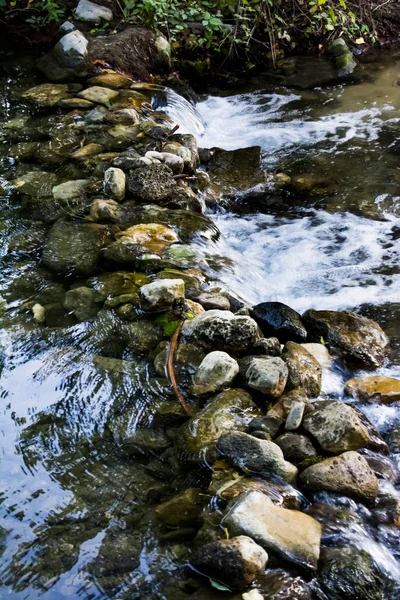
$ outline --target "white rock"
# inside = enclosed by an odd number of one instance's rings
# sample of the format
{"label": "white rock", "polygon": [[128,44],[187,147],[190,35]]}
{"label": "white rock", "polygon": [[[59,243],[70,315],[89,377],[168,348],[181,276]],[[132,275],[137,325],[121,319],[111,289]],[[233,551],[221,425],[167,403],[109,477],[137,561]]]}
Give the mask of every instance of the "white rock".
{"label": "white rock", "polygon": [[124,172],[119,168],[114,167],[110,167],[105,171],[104,176],[104,188],[105,194],[114,200],[119,201],[123,200],[125,196],[126,177]]}
{"label": "white rock", "polygon": [[42,323],[45,321],[46,317],[46,310],[41,304],[37,303],[31,308],[35,321],[38,323]]}
{"label": "white rock", "polygon": [[57,55],[61,63],[66,67],[72,68],[76,67],[83,62],[87,54],[88,41],[80,31],[76,30],[63,36],[56,45],[54,49],[55,54]]}
{"label": "white rock", "polygon": [[80,0],[76,9],[75,13],[76,17],[82,20],[87,22],[98,23],[102,20],[108,22],[112,21],[113,17],[113,13],[108,7],[100,6],[88,0]]}
{"label": "white rock", "polygon": [[193,393],[198,394],[202,394],[216,391],[229,386],[233,381],[239,371],[239,364],[230,355],[225,352],[219,351],[215,351],[206,355],[199,367],[194,377]]}
{"label": "white rock", "polygon": [[321,367],[325,368],[331,366],[331,357],[328,350],[325,345],[317,343],[305,343],[301,344],[319,363]]}
{"label": "white rock", "polygon": [[147,312],[160,312],[170,309],[176,299],[184,298],[185,292],[185,285],[183,279],[162,279],[145,285],[140,288],[139,293],[141,308]]}

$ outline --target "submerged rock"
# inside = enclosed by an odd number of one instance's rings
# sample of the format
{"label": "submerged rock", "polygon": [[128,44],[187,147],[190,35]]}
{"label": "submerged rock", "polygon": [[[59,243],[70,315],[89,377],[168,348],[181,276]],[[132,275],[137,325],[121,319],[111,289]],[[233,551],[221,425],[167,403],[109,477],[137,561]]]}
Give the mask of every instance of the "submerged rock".
{"label": "submerged rock", "polygon": [[316,570],[320,552],[321,526],[315,519],[299,511],[287,509],[274,505],[272,501],[260,492],[252,491],[240,497],[238,501],[230,511],[223,521],[223,525],[227,527],[230,535],[247,535],[264,548],[283,557],[291,562],[310,569]]}
{"label": "submerged rock", "polygon": [[147,284],[141,287],[139,291],[140,304],[142,309],[146,312],[153,313],[161,312],[171,308],[177,300],[185,298],[185,285],[183,279],[161,279]]}
{"label": "submerged rock", "polygon": [[191,558],[191,563],[200,573],[226,585],[233,589],[243,589],[252,583],[256,578],[260,574],[265,570],[268,560],[268,554],[262,547],[258,545],[248,536],[241,535],[227,540],[220,540],[206,544],[199,548]]}
{"label": "submerged rock", "polygon": [[58,183],[59,179],[57,175],[53,173],[44,171],[29,171],[13,181],[14,184],[17,188],[19,192],[37,198],[48,197],[52,195],[52,189]]}
{"label": "submerged rock", "polygon": [[297,468],[292,464],[285,460],[282,450],[274,442],[260,439],[239,431],[232,431],[221,436],[218,440],[216,446],[217,450],[230,462],[235,466],[243,470],[247,473],[264,477],[271,475],[276,475],[289,482],[293,482],[297,474]]}
{"label": "submerged rock", "polygon": [[193,387],[193,393],[200,395],[218,391],[231,385],[234,379],[239,372],[239,364],[225,352],[215,351],[206,355],[195,373]]}
{"label": "submerged rock", "polygon": [[375,401],[380,402],[383,404],[390,404],[397,401],[400,401],[400,380],[395,378],[379,376],[367,376],[365,377],[355,378],[347,381],[345,385],[345,393],[350,396],[358,399],[362,401]]}
{"label": "submerged rock", "polygon": [[45,83],[31,88],[22,94],[23,99],[40,107],[52,107],[57,105],[61,100],[70,96],[69,88],[69,84],[61,84]]}
{"label": "submerged rock", "polygon": [[181,527],[199,524],[200,517],[205,501],[200,489],[196,488],[188,488],[188,489],[156,507],[156,517],[164,524],[170,527]]}
{"label": "submerged rock", "polygon": [[321,407],[307,415],[303,421],[303,428],[314,437],[325,451],[337,454],[351,450],[356,450],[367,446],[370,440],[370,436],[366,428],[353,408],[340,401],[324,402]]}
{"label": "submerged rock", "polygon": [[211,159],[209,163],[209,171],[211,178],[217,182],[229,191],[245,190],[265,181],[266,177],[264,172],[261,167],[261,146],[253,146],[229,151],[218,148],[213,151]]}
{"label": "submerged rock", "polygon": [[255,342],[257,335],[257,325],[255,321],[249,317],[245,316],[236,316],[229,311],[211,310],[198,315],[193,319],[185,323],[182,332],[184,338],[195,341],[205,348],[212,350],[238,351],[247,349]]}
{"label": "submerged rock", "polygon": [[77,288],[72,289],[66,292],[63,307],[69,312],[73,313],[78,321],[84,321],[89,320],[95,317],[101,308],[97,303],[97,296],[95,291],[87,287],[82,286]]}
{"label": "submerged rock", "polygon": [[302,388],[308,397],[318,397],[321,391],[322,371],[319,363],[310,352],[301,345],[294,342],[287,342],[283,350],[282,356],[286,363],[289,372],[287,390]]}
{"label": "submerged rock", "polygon": [[327,344],[335,348],[347,359],[363,365],[368,368],[376,368],[382,365],[389,345],[389,340],[379,325],[375,322],[350,311],[317,311],[312,309],[305,312],[303,318],[312,341],[319,341],[321,336]]}
{"label": "submerged rock", "polygon": [[306,489],[312,491],[319,491],[324,490],[357,498],[363,500],[374,500],[378,493],[378,481],[374,473],[365,458],[356,452],[352,451],[343,453],[339,456],[327,459],[304,470],[300,476],[300,484]]}
{"label": "submerged rock", "polygon": [[281,343],[292,341],[300,343],[305,341],[307,336],[307,332],[300,315],[295,311],[283,303],[277,302],[265,302],[254,306],[251,310],[251,314],[258,324],[266,337],[273,336],[278,338]]}
{"label": "submerged rock", "polygon": [[274,357],[263,356],[259,357],[246,357],[240,361],[240,371],[247,386],[252,389],[256,390],[273,398],[277,398],[283,394],[286,384],[288,376],[288,369],[284,361],[279,357]]}

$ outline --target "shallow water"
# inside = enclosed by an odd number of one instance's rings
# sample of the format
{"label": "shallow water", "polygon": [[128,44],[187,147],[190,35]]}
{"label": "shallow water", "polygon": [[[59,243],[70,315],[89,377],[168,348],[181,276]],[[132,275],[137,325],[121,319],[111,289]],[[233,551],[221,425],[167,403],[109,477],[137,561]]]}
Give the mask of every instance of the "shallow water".
{"label": "shallow water", "polygon": [[[156,451],[126,455],[117,442],[120,423],[133,433],[152,424],[154,405],[171,397],[161,381],[153,377],[147,362],[128,355],[111,365],[95,359],[96,349],[91,346],[89,323],[51,330],[35,327],[20,304],[48,282],[48,274],[38,270],[41,241],[46,228],[21,214],[19,202],[2,198],[0,208],[0,232],[3,263],[0,293],[14,309],[5,313],[0,334],[1,396],[0,529],[0,596],[14,600],[106,599],[188,599],[199,584],[182,584],[187,544],[185,538],[163,543],[163,532],[153,513],[158,501],[173,491],[198,482],[201,474],[179,473],[172,461],[160,460]],[[231,290],[251,303],[278,299],[301,311],[310,308],[356,308],[380,322],[392,338],[392,359],[378,372],[400,376],[399,339],[400,335],[399,228],[400,175],[397,143],[400,133],[400,87],[396,85],[400,62],[395,58],[366,67],[362,82],[303,92],[253,80],[243,93],[211,95],[196,106],[200,117],[174,94],[169,95],[169,113],[197,135],[200,146],[230,149],[261,144],[266,169],[294,174],[311,171],[333,179],[334,193],[264,214],[239,215],[225,210],[213,210],[212,216],[223,234],[217,243],[200,242],[196,249],[209,260],[210,270]],[[319,503],[352,516],[351,528],[344,517],[329,518],[320,509],[325,525],[324,544],[347,543],[366,550],[395,586],[385,600],[397,600],[400,580],[400,552],[398,530],[374,522],[368,509],[349,500],[320,495]],[[36,83],[31,71],[13,66],[1,82],[2,121],[28,112],[19,105],[16,93]],[[370,406],[362,408],[383,434],[400,421],[400,408]],[[349,373],[341,363],[324,373],[324,396],[339,398]],[[1,175],[10,178],[17,167],[4,150]],[[22,235],[34,241],[21,253],[15,250],[15,238]],[[382,486],[392,486],[391,493],[399,493],[397,485],[382,480]],[[279,597],[268,593],[267,579],[263,591],[266,600]],[[399,455],[391,455],[394,464],[400,467]]]}

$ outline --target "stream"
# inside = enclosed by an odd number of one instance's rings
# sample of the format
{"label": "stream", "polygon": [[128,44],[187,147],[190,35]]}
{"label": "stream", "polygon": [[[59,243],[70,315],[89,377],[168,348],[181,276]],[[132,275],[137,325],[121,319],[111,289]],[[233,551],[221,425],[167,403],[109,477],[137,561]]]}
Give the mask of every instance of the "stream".
{"label": "stream", "polygon": [[[153,451],[127,456],[108,440],[120,413],[127,411],[131,433],[152,422],[152,406],[166,391],[151,375],[147,362],[138,360],[133,373],[114,372],[112,379],[93,360],[89,323],[67,324],[62,328],[38,329],[16,313],[5,313],[0,332],[0,441],[0,598],[11,600],[106,600],[169,600],[234,598],[221,592],[199,590],[187,574],[185,551],[191,540],[167,538],[155,517],[155,510],[176,475]],[[285,172],[291,177],[309,172],[327,182],[323,192],[302,197],[300,201],[288,200],[267,210],[237,211],[215,203],[206,210],[221,232],[219,241],[199,240],[192,246],[208,267],[208,274],[250,305],[271,300],[283,302],[301,313],[308,309],[351,309],[376,320],[391,338],[391,355],[378,374],[400,378],[400,57],[394,54],[374,63],[363,65],[360,80],[307,90],[292,88],[258,77],[234,92],[214,90],[200,98],[195,110],[174,92],[166,112],[188,132],[194,133],[200,147],[231,150],[261,145],[263,166],[267,173]],[[385,600],[400,598],[400,531],[377,519],[369,508],[352,500],[319,493],[314,512],[327,522],[323,543],[334,546],[340,540],[367,552],[387,583]],[[0,255],[3,260],[0,295],[14,308],[31,295],[32,287],[48,277],[37,263],[37,251],[43,235],[43,223],[21,216],[18,205],[10,198],[0,199]],[[261,585],[265,600],[326,599],[316,583],[284,564],[269,568]],[[2,122],[20,115],[15,93],[36,83],[31,71],[13,66],[1,82]],[[360,406],[385,439],[393,427],[400,426],[400,405],[395,403],[390,406],[371,404]],[[342,398],[343,382],[366,371],[350,371],[334,361],[333,366],[324,370],[322,397]],[[381,482],[390,496],[400,500],[399,476],[400,454],[392,453]],[[9,178],[16,165],[2,147],[0,177]],[[182,473],[181,487],[197,485],[204,473]],[[30,249],[21,251],[21,238],[30,240]]]}

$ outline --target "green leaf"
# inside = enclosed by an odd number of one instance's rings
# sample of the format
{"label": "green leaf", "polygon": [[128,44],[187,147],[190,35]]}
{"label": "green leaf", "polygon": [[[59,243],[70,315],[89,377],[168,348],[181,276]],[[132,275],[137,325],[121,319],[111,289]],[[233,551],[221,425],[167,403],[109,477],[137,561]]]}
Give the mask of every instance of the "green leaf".
{"label": "green leaf", "polygon": [[230,588],[227,587],[210,578],[209,579],[210,583],[212,587],[220,591],[224,591],[231,592]]}
{"label": "green leaf", "polygon": [[178,326],[180,322],[179,320],[170,320],[167,314],[163,314],[161,315],[160,315],[155,319],[155,323],[159,325],[163,328],[164,334],[165,336],[170,337],[173,335]]}

